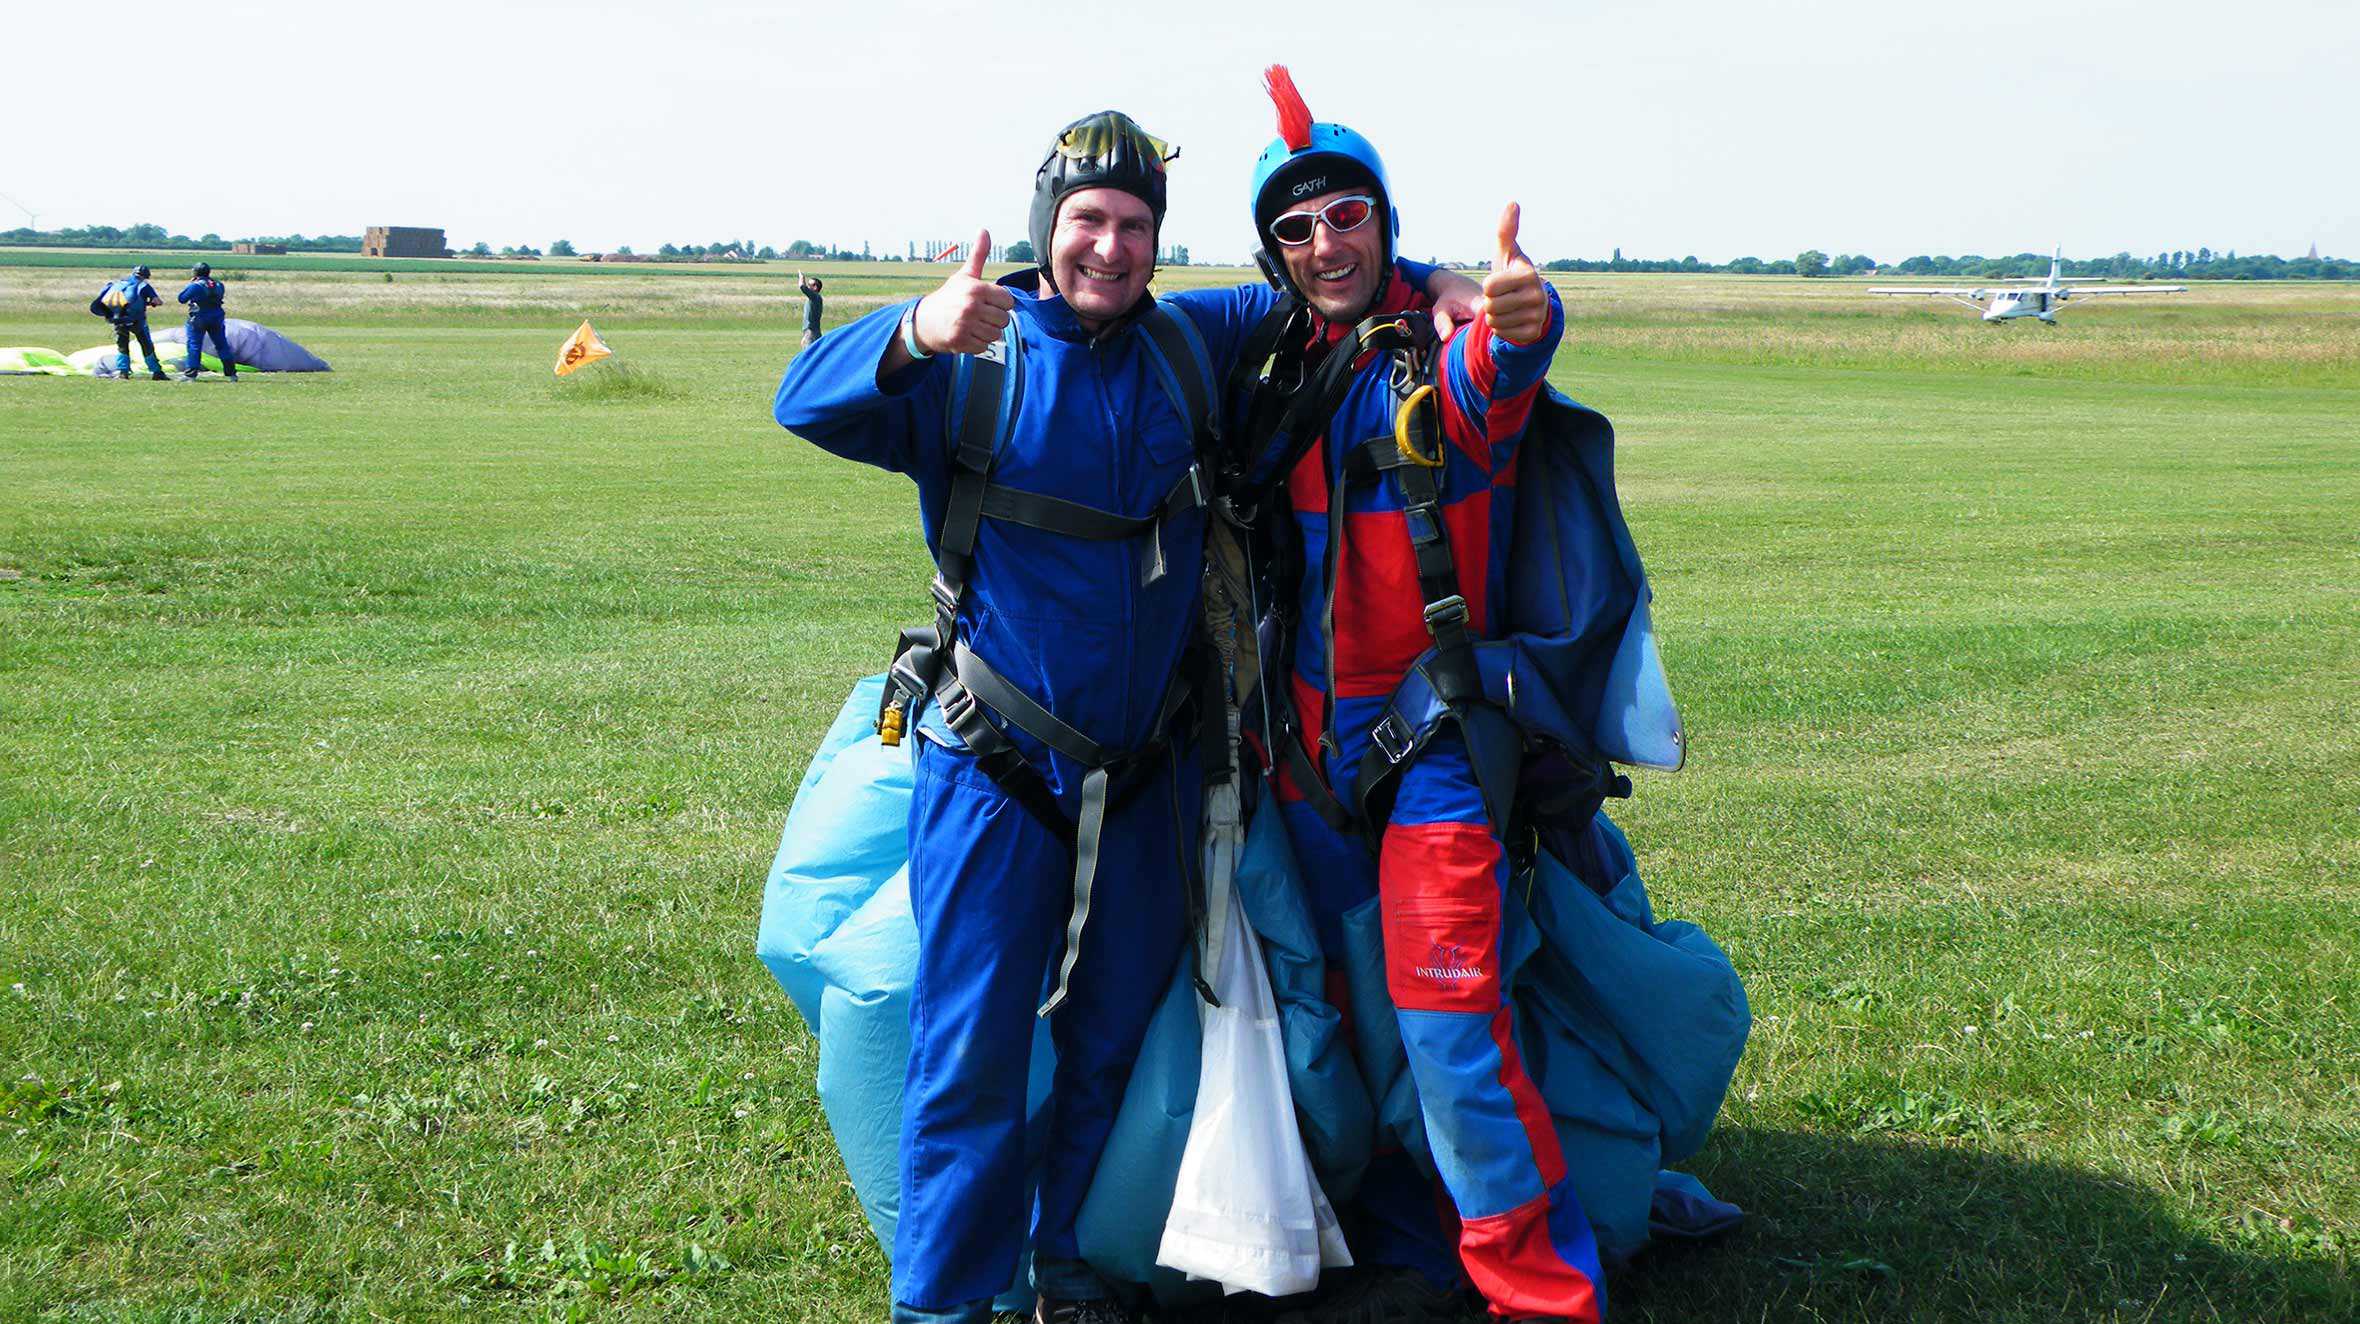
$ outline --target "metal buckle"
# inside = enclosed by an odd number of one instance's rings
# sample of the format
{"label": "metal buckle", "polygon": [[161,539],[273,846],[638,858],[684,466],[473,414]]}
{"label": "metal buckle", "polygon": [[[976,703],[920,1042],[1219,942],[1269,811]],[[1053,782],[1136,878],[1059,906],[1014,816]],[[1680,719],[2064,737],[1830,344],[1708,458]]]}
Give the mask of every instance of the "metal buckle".
{"label": "metal buckle", "polygon": [[1201,463],[1193,464],[1187,472],[1187,478],[1193,493],[1196,506],[1201,508],[1207,505],[1206,488]]}
{"label": "metal buckle", "polygon": [[953,678],[953,683],[943,687],[943,692],[937,692],[936,700],[946,723],[965,738],[964,728],[968,720],[981,706],[980,701],[967,686]]}
{"label": "metal buckle", "polygon": [[889,690],[914,698],[927,692],[922,678],[909,660],[909,654],[905,653],[900,657],[896,658],[889,668],[887,682]]}
{"label": "metal buckle", "polygon": [[1371,740],[1385,756],[1389,765],[1399,765],[1412,752],[1413,742],[1400,721],[1397,713],[1389,712],[1371,731]]}
{"label": "metal buckle", "polygon": [[932,579],[930,586],[930,593],[939,610],[942,614],[955,616],[961,597],[961,591],[947,582],[939,572]]}
{"label": "metal buckle", "polygon": [[1424,609],[1424,620],[1430,632],[1442,625],[1464,625],[1469,615],[1466,601],[1462,595],[1454,594],[1446,598],[1426,605]]}

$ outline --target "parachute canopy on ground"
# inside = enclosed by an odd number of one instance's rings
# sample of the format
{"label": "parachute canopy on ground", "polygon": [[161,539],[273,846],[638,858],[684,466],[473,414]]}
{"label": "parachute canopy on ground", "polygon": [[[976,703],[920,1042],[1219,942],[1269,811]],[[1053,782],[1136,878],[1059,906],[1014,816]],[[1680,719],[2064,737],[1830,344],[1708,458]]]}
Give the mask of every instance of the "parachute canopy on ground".
{"label": "parachute canopy on ground", "polygon": [[[323,372],[331,370],[328,363],[298,343],[271,328],[243,319],[225,318],[225,335],[230,351],[238,366],[264,372]],[[154,338],[160,349],[166,342],[178,346],[184,343],[186,332],[183,326],[166,326],[155,329]]]}
{"label": "parachute canopy on ground", "polygon": [[[112,343],[90,347],[66,357],[72,371],[79,374],[111,378],[117,376],[118,351]],[[158,359],[168,371],[177,372],[185,366],[185,351],[179,344],[172,344],[169,350],[159,344]],[[200,353],[200,370],[218,374],[223,372],[223,365],[212,353]],[[145,375],[146,368],[135,346],[131,356],[131,372],[136,375]]]}
{"label": "parachute canopy on ground", "polygon": [[66,357],[51,349],[36,347],[0,347],[0,375],[42,375],[65,376],[75,375],[77,370]]}

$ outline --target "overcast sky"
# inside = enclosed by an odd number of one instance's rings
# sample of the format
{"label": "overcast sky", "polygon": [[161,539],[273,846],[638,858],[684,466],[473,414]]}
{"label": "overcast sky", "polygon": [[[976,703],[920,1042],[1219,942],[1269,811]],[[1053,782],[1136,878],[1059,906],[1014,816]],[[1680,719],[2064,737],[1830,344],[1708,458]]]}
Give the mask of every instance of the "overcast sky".
{"label": "overcast sky", "polygon": [[[1534,256],[1789,256],[1807,246],[1894,261],[1914,253],[2212,249],[2360,257],[2360,7],[2351,0],[2047,0],[1626,3],[1622,0],[1315,3],[1301,0],[964,6],[920,0],[837,0],[833,3],[284,3],[8,4],[0,95],[11,129],[0,159],[0,192],[39,213],[43,226],[152,221],[184,233],[354,233],[373,223],[443,226],[454,244],[611,246],[795,238],[899,252],[909,240],[1022,236],[1031,174],[1058,125],[1112,105],[1180,146],[1165,237],[1205,259],[1238,259],[1251,247],[1246,194],[1252,158],[1275,131],[1257,71],[1271,59],[1289,62],[1315,114],[1368,132],[1388,158],[1410,254],[1484,258],[1501,203],[1522,200]],[[0,229],[25,220],[0,202]]]}

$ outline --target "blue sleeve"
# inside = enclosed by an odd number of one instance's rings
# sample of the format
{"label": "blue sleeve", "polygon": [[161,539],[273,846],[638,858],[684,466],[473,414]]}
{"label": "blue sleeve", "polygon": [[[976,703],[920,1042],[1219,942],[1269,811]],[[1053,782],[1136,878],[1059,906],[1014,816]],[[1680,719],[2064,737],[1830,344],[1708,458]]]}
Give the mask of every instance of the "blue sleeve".
{"label": "blue sleeve", "polygon": [[1396,266],[1405,281],[1421,294],[1426,292],[1428,282],[1439,267],[1429,264],[1416,262],[1405,258],[1396,258]]}
{"label": "blue sleeve", "polygon": [[192,280],[177,296],[177,302],[184,304],[189,304],[194,302],[202,292],[200,283]]}
{"label": "blue sleeve", "polygon": [[1549,325],[1539,338],[1527,345],[1516,345],[1493,333],[1488,316],[1483,316],[1450,339],[1443,367],[1442,402],[1445,431],[1472,454],[1495,464],[1507,452],[1495,449],[1511,442],[1521,431],[1565,328],[1562,305],[1555,287],[1544,285],[1550,311]]}
{"label": "blue sleeve", "polygon": [[[1227,393],[1227,382],[1244,350],[1244,342],[1283,297],[1266,284],[1250,284],[1221,289],[1188,290],[1168,297],[1198,326],[1211,358],[1216,389],[1224,392],[1224,421],[1230,429],[1229,443],[1234,447],[1250,440],[1240,436],[1247,393]],[[1286,436],[1275,435],[1267,439],[1257,455],[1240,457],[1247,488],[1264,486],[1289,447]]]}
{"label": "blue sleeve", "polygon": [[1491,335],[1491,354],[1498,366],[1497,377],[1490,392],[1493,399],[1509,398],[1529,390],[1545,378],[1565,328],[1565,320],[1560,298],[1554,286],[1543,282],[1549,307],[1549,322],[1541,336],[1530,345],[1517,346],[1495,335]]}
{"label": "blue sleeve", "polygon": [[876,370],[913,300],[883,307],[813,343],[789,363],[773,399],[776,422],[832,454],[896,472],[911,473],[948,466],[943,422],[950,373],[944,358],[920,361],[879,386]]}
{"label": "blue sleeve", "polygon": [[1249,284],[1226,288],[1186,290],[1166,297],[1168,301],[1187,315],[1196,326],[1206,346],[1217,385],[1225,381],[1242,350],[1245,339],[1276,304],[1280,294],[1264,284]]}

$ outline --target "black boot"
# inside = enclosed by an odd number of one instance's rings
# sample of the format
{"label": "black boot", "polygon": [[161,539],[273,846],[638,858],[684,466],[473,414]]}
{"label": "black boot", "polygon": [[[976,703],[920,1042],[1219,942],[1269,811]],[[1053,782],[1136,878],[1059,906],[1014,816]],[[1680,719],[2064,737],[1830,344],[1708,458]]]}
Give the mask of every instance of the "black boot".
{"label": "black boot", "polygon": [[1374,1266],[1355,1273],[1302,1308],[1278,1316],[1277,1324],[1471,1324],[1484,1318],[1483,1303],[1470,1292],[1436,1287],[1417,1271],[1401,1267]]}
{"label": "black boot", "polygon": [[1032,1324],[1138,1324],[1138,1318],[1112,1299],[1100,1298],[1073,1300],[1061,1300],[1044,1297],[1039,1300]]}

